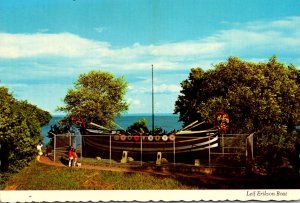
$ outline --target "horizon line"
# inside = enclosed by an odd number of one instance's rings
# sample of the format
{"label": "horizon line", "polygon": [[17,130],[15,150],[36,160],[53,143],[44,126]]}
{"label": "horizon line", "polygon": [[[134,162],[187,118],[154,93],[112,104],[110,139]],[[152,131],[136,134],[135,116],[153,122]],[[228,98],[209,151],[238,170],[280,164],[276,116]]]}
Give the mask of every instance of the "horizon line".
{"label": "horizon line", "polygon": [[[146,113],[125,113],[121,114],[121,116],[132,115],[152,115],[152,113],[148,112],[144,112]],[[167,112],[163,113],[156,113],[153,115],[173,115],[175,116],[178,115],[170,112]],[[53,116],[64,116],[67,114],[50,114]]]}

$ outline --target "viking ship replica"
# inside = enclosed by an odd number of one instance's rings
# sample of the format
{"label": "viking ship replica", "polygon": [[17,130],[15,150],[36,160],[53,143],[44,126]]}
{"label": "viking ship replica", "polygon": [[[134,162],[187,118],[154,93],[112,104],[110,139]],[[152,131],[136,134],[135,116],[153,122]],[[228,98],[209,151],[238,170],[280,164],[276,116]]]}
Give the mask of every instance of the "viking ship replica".
{"label": "viking ship replica", "polygon": [[[81,158],[85,157],[106,159],[118,161],[121,159],[121,163],[127,163],[127,157],[140,162],[151,162],[157,158],[156,164],[163,158],[170,162],[174,163],[192,163],[197,160],[201,160],[201,165],[205,159],[211,167],[211,159],[218,160],[210,156],[238,155],[246,155],[251,154],[253,158],[253,134],[249,135],[231,135],[227,134],[229,127],[229,117],[227,113],[221,112],[217,112],[214,117],[215,123],[210,125],[204,122],[195,121],[180,130],[167,133],[156,133],[154,126],[154,102],[153,79],[153,65],[152,67],[152,129],[149,133],[141,132],[129,132],[122,129],[109,129],[94,123],[87,123],[79,116],[72,116],[71,121],[77,128],[79,133],[63,130],[63,132],[49,131],[53,135],[54,141],[54,161],[65,155],[66,149],[75,144],[75,148],[79,151]],[[250,145],[251,150],[248,149]]]}
{"label": "viking ship replica", "polygon": [[[186,153],[204,150],[218,147],[219,128],[208,129],[208,130],[195,131],[189,130],[193,127],[200,124],[197,120],[180,131],[161,135],[157,134],[156,135],[138,134],[139,133],[130,134],[123,131],[114,131],[106,132],[103,130],[85,129],[85,133],[82,132],[83,136],[82,138],[83,156],[86,157],[94,157],[98,155],[100,149],[103,153],[108,152],[121,156],[120,155],[123,151],[127,151],[130,155],[130,156],[137,157],[142,154],[143,156],[152,155],[156,155],[157,151],[163,153],[165,158],[167,156],[169,157],[175,153],[177,154]],[[91,124],[100,128],[103,127],[92,123]]]}
{"label": "viking ship replica", "polygon": [[[203,122],[195,121],[178,131],[164,134],[154,134],[154,104],[153,81],[153,65],[152,68],[152,134],[136,133],[129,133],[123,130],[111,130],[94,123],[89,124],[99,129],[90,129],[85,127],[81,129],[82,139],[82,155],[85,157],[92,157],[99,156],[99,153],[105,156],[114,157],[119,157],[124,151],[132,157],[139,159],[156,156],[157,153],[162,153],[164,157],[173,157],[175,160],[175,153],[178,158],[182,153],[185,158],[191,153],[206,150],[218,147],[218,141],[220,133],[226,133],[228,127],[229,119],[228,114],[219,111],[216,116],[216,120],[217,124],[212,128],[204,130],[192,130],[205,123]],[[84,123],[84,121],[81,122],[79,118],[79,123]],[[78,118],[73,119],[78,122]]]}

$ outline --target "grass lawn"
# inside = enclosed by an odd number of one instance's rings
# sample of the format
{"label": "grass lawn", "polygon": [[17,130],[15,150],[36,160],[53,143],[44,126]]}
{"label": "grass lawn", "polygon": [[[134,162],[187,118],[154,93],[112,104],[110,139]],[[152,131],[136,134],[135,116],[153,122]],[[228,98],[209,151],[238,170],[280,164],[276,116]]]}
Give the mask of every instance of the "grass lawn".
{"label": "grass lawn", "polygon": [[57,167],[43,164],[33,160],[30,165],[31,166],[26,167],[18,173],[11,176],[4,186],[8,189],[27,190],[81,190],[88,189],[111,190],[118,190],[157,189],[197,189],[197,187],[188,186],[175,179],[167,177],[158,176],[142,173],[127,173],[121,172],[103,171],[91,169],[62,167]]}

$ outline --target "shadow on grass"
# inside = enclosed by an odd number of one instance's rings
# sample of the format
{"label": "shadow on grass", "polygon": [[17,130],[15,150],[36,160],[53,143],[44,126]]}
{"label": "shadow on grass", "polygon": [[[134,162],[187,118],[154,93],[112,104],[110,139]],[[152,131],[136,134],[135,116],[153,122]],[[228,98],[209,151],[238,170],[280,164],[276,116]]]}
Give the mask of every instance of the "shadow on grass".
{"label": "shadow on grass", "polygon": [[[187,166],[183,165],[176,165],[177,169],[173,169],[172,164],[169,164],[158,166],[153,163],[143,163],[141,166],[140,162],[133,162],[125,164],[121,164],[118,162],[114,162],[110,165],[107,160],[98,161],[94,159],[86,159],[82,163],[93,165],[122,168],[126,168],[132,171],[125,172],[125,176],[130,176],[139,172],[147,173],[157,178],[167,177],[177,181],[181,184],[190,187],[202,189],[300,189],[300,176],[294,169],[288,168],[282,168],[272,175],[265,176],[254,174],[247,174],[236,171],[232,169],[226,169],[222,168],[216,169],[216,173],[208,174],[201,172],[192,172],[191,169],[200,169],[200,167]],[[68,165],[68,162],[63,162],[66,160],[61,160],[64,165]]]}
{"label": "shadow on grass", "polygon": [[[161,172],[161,176],[168,176],[180,182],[181,184],[192,187],[196,187],[200,189],[300,189],[300,175],[295,169],[287,168],[281,168],[275,173],[271,175],[267,175],[247,174],[237,172],[227,173],[224,172],[220,173],[207,174],[199,172],[192,172],[188,169],[183,169],[182,172],[177,172],[171,169],[166,171],[165,167],[157,166],[152,166],[151,170],[155,176],[159,176],[159,172]],[[139,167],[139,171],[143,171],[150,167],[148,165],[143,167]],[[133,171],[137,171],[137,167],[130,167]],[[219,170],[225,170],[220,168]]]}
{"label": "shadow on grass", "polygon": [[70,161],[66,159],[62,157],[61,156],[60,161],[63,165],[68,166],[69,162]]}
{"label": "shadow on grass", "polygon": [[300,189],[300,175],[293,170],[288,168],[282,168],[278,173],[266,176],[257,175],[251,174],[253,175],[233,176],[221,176],[217,177],[213,176],[208,176],[204,178],[177,177],[176,179],[180,181],[181,183],[186,185],[195,186],[199,188],[203,187],[209,189]]}

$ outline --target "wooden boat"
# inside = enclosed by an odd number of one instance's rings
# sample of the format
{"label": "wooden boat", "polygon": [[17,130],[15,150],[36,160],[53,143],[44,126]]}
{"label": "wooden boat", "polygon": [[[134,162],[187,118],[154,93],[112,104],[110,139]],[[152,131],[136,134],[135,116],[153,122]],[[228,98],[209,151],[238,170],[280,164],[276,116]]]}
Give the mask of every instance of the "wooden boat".
{"label": "wooden boat", "polygon": [[[195,121],[178,132],[161,135],[156,134],[152,135],[142,134],[137,133],[131,134],[127,134],[121,131],[110,131],[106,128],[93,123],[89,123],[101,129],[85,129],[81,131],[82,137],[82,153],[84,157],[92,157],[104,155],[106,157],[109,153],[110,158],[113,156],[119,156],[123,151],[127,151],[132,156],[141,156],[139,157],[150,155],[156,155],[157,152],[161,152],[166,156],[182,154],[187,154],[187,156],[191,155],[192,153],[218,147],[218,136],[221,129],[225,129],[221,132],[226,133],[227,128],[223,120],[227,119],[228,115],[222,112],[217,114],[217,120],[218,124],[214,128],[205,130],[193,131],[192,129],[202,124],[202,122]],[[154,96],[153,85],[153,64],[152,66],[152,132],[154,132]],[[74,117],[73,121],[86,125],[83,119]]]}
{"label": "wooden boat", "polygon": [[83,157],[91,157],[100,156],[103,154],[107,155],[109,154],[120,158],[123,151],[127,151],[132,157],[138,157],[141,155],[145,156],[149,155],[156,156],[157,152],[161,152],[165,157],[181,154],[191,153],[218,147],[219,130],[216,128],[206,130],[194,131],[190,129],[199,124],[197,121],[179,131],[174,133],[150,135],[134,133],[135,134],[129,134],[124,131],[115,131],[105,132],[101,130],[96,130],[86,129],[85,133],[82,136]]}

